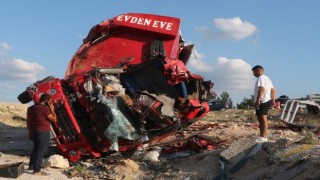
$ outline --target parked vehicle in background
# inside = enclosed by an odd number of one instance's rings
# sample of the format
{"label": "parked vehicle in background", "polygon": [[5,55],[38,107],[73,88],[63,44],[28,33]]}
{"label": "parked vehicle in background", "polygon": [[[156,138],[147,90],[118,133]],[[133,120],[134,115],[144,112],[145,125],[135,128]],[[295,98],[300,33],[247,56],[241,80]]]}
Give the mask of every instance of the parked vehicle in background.
{"label": "parked vehicle in background", "polygon": [[289,99],[290,98],[286,95],[280,95],[282,96],[278,96],[280,97],[275,100],[278,102],[280,102],[280,107],[284,107],[286,103]]}
{"label": "parked vehicle in background", "polygon": [[230,108],[230,103],[228,102],[224,102],[220,100],[210,100],[212,101],[208,101],[208,106],[209,104],[210,111],[215,111],[224,110]]}
{"label": "parked vehicle in background", "polygon": [[[313,123],[306,123],[305,120],[302,123],[297,117],[296,119],[296,114],[300,111],[306,109],[308,113],[309,114],[314,115],[318,115],[320,111],[320,94],[310,94],[306,96],[308,97],[307,98],[297,99],[288,100],[286,104],[283,109],[279,119],[284,121],[287,124],[292,127],[309,127],[309,128],[314,126]],[[319,119],[315,119],[316,122]]]}
{"label": "parked vehicle in background", "polygon": [[315,103],[317,104],[315,105],[313,105],[307,104],[306,107],[309,113],[312,114],[317,115],[320,111],[319,107],[320,105],[320,94],[309,94],[307,97],[307,99],[314,102]]}

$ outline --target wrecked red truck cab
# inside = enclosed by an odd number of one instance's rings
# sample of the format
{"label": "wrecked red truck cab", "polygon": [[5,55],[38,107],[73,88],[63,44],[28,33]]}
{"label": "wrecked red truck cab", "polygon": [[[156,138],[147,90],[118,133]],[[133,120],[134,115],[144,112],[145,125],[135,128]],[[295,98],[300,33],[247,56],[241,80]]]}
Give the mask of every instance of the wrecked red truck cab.
{"label": "wrecked red truck cab", "polygon": [[210,80],[205,81],[202,76],[190,72],[186,66],[192,52],[193,45],[186,45],[180,34],[180,18],[148,14],[130,13],[120,15],[102,22],[92,27],[82,44],[70,61],[63,79],[48,77],[31,85],[22,93],[18,97],[21,103],[27,103],[31,101],[37,102],[43,93],[49,93],[57,115],[57,122],[51,124],[53,139],[63,156],[74,162],[85,156],[99,157],[101,154],[113,151],[123,152],[130,151],[144,144],[159,142],[164,138],[175,133],[180,129],[188,126],[206,115],[210,108],[205,101],[210,94],[213,84]]}

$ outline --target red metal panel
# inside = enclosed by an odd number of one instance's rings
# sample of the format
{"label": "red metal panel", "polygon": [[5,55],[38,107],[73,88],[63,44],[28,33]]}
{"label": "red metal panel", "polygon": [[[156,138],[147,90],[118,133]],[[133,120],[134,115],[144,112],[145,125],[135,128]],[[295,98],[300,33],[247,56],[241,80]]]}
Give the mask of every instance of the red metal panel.
{"label": "red metal panel", "polygon": [[136,13],[126,13],[128,14],[124,14],[114,17],[113,20],[113,24],[137,29],[150,31],[173,36],[175,37],[178,33],[180,26],[181,19],[179,18],[165,16],[155,15]]}
{"label": "red metal panel", "polygon": [[[181,127],[186,127],[206,115],[210,109],[204,98],[203,93],[211,90],[213,84],[204,83],[202,77],[189,71],[186,66],[194,45],[186,47],[179,33],[180,23],[180,18],[147,14],[129,13],[120,15],[93,26],[82,44],[69,63],[64,79],[57,79],[50,77],[34,84],[28,91],[34,102],[38,102],[41,94],[46,93],[51,95],[55,106],[58,122],[52,124],[52,132],[56,143],[63,155],[71,161],[76,161],[84,155],[99,157],[101,152],[108,152],[111,144],[104,132],[113,120],[108,111],[109,105],[102,103],[103,95],[110,96],[101,92],[107,82],[105,78],[111,78],[113,74],[105,70],[111,68],[121,70],[122,74],[117,74],[116,80],[120,80],[118,84],[128,89],[123,99],[127,98],[127,102],[131,102],[136,106],[120,104],[127,116],[132,124],[137,126],[136,131],[142,135],[146,135],[144,131],[148,131],[148,141],[142,142],[153,144],[174,133]],[[139,140],[133,140],[119,139],[119,151],[130,151],[143,143]],[[139,109],[145,102],[137,98],[137,92],[144,92],[153,97],[167,96],[158,100]],[[165,106],[172,107],[172,112],[162,111]],[[175,86],[183,82],[190,82],[185,86]],[[99,71],[104,67],[104,71]],[[24,102],[28,101],[27,97]]]}
{"label": "red metal panel", "polygon": [[69,63],[68,67],[65,74],[65,78],[73,74],[77,74],[90,71],[94,67],[110,68],[119,65],[120,61],[125,58],[134,58],[129,64],[138,64],[150,60],[150,45],[152,41],[157,40],[163,41],[167,60],[168,62],[172,59],[178,59],[178,55],[180,51],[179,43],[180,37],[179,33],[180,19],[171,17],[155,15],[141,14],[130,14],[130,13],[115,17],[113,20],[107,20],[93,27],[84,41],[84,43],[75,54]]}

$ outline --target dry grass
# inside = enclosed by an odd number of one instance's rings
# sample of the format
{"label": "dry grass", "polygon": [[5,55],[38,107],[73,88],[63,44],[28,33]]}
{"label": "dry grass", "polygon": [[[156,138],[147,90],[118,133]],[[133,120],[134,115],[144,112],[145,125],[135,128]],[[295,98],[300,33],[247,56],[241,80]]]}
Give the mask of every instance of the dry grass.
{"label": "dry grass", "polygon": [[320,127],[320,116],[319,114],[317,115],[310,114],[306,112],[300,113],[301,112],[297,113],[295,118],[294,123],[302,125],[313,126],[315,126]]}
{"label": "dry grass", "polygon": [[309,144],[304,144],[301,146],[299,146],[295,148],[290,150],[283,154],[284,158],[283,156],[284,159],[291,156],[295,154],[302,153],[300,152],[306,151],[314,147],[315,146],[313,146]]}
{"label": "dry grass", "polygon": [[315,133],[310,130],[306,128],[303,129],[303,133],[304,137],[298,142],[301,144],[308,144],[315,145],[320,144],[320,140],[318,136],[314,134]]}

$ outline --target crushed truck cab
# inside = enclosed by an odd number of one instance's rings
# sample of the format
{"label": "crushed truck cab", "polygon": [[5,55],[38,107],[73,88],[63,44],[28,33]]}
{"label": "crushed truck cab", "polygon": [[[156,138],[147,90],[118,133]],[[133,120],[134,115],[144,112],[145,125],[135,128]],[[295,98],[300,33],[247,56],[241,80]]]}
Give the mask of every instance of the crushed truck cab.
{"label": "crushed truck cab", "polygon": [[164,138],[175,133],[180,129],[188,126],[205,116],[209,112],[209,107],[205,100],[210,96],[213,83],[209,80],[204,80],[202,76],[190,72],[186,66],[192,52],[193,45],[186,45],[180,34],[180,18],[148,14],[128,13],[104,21],[92,27],[82,44],[69,62],[64,78],[62,79],[51,76],[34,83],[18,96],[21,103],[38,102],[40,97],[44,93],[51,94],[51,101],[54,105],[57,116],[57,122],[51,124],[53,139],[63,156],[74,162],[85,156],[99,157],[102,153],[114,152],[128,152],[144,144],[160,142]]}

